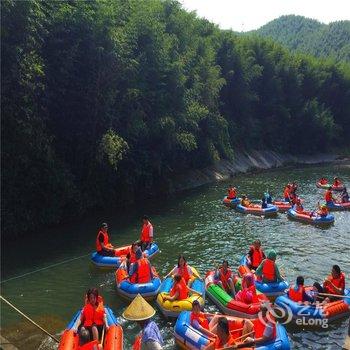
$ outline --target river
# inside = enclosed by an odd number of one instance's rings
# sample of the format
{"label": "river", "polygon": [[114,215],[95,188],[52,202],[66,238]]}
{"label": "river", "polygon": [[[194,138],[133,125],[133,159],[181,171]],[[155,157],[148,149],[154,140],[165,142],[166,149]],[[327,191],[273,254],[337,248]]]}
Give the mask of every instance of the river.
{"label": "river", "polygon": [[[346,274],[349,288],[350,261],[348,248],[350,244],[350,212],[335,212],[335,225],[325,229],[290,221],[284,213],[274,219],[246,216],[224,207],[221,202],[229,182],[211,184],[170,198],[142,201],[132,208],[116,211],[108,210],[97,212],[74,224],[64,225],[53,229],[40,231],[35,235],[2,245],[2,294],[19,308],[53,333],[59,334],[82,303],[85,291],[92,286],[98,286],[106,302],[114,311],[123,326],[125,339],[124,348],[129,349],[138,330],[136,324],[123,320],[120,316],[127,305],[115,292],[114,272],[98,269],[91,264],[89,255],[93,251],[98,224],[105,221],[109,223],[111,240],[116,245],[125,245],[138,238],[141,223],[139,218],[144,214],[149,215],[155,228],[155,237],[162,252],[152,260],[160,275],[165,275],[176,262],[179,253],[185,254],[189,264],[193,265],[203,274],[225,258],[236,268],[239,260],[254,239],[261,239],[264,248],[273,247],[278,253],[278,265],[284,270],[288,280],[293,282],[299,274],[305,275],[306,284],[322,280],[329,272],[333,264],[338,264]],[[322,175],[331,178],[337,174],[350,186],[350,168],[342,165],[331,166],[293,167],[239,175],[230,180],[242,193],[248,194],[250,198],[259,198],[267,188],[273,196],[281,197],[283,187],[287,182],[295,181],[299,184],[298,193],[305,200],[304,207],[313,209],[318,200],[322,199],[323,191],[316,188],[315,182]],[[304,329],[289,325],[287,329],[293,349],[341,349],[347,330],[349,319],[343,319],[333,323],[326,329]],[[20,349],[55,349],[54,343],[8,308],[2,304],[1,321],[1,333]],[[175,349],[174,340],[170,331],[175,323],[164,320],[158,311],[155,318],[160,327],[166,343],[165,349]],[[217,311],[214,305],[206,300],[206,311]]]}

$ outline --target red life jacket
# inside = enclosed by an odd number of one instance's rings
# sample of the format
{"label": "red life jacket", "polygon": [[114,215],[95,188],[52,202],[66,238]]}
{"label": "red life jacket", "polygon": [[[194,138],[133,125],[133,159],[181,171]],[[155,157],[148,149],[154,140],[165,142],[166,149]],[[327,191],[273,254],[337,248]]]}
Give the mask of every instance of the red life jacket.
{"label": "red life jacket", "polygon": [[295,290],[295,286],[294,286],[290,288],[288,294],[290,299],[296,302],[303,302],[303,296],[305,289],[303,286],[299,286],[297,290]]}
{"label": "red life jacket", "polygon": [[214,344],[214,348],[217,349],[221,349],[225,346],[229,345],[233,345],[236,344],[235,338],[233,336],[229,336],[228,340],[224,345],[221,341],[219,337],[216,337],[215,343]]}
{"label": "red life jacket", "polygon": [[[331,274],[331,276],[329,276],[330,281],[338,288],[344,289],[345,287],[345,275],[342,271],[339,278],[333,278]],[[328,293],[335,294],[339,294],[330,284],[326,284],[325,287]]]}
{"label": "red life jacket", "polygon": [[266,326],[268,323],[272,325],[273,329],[273,334],[272,339],[275,339],[276,337],[276,326],[275,322],[271,322],[271,324],[268,319],[272,319],[273,318],[271,314],[267,319],[266,315],[262,321],[260,318],[260,317],[255,321],[254,322],[255,337],[256,339],[259,338],[263,337],[263,336]]}
{"label": "red life jacket", "polygon": [[322,178],[319,182],[320,184],[324,185],[328,183],[327,179]]}
{"label": "red life jacket", "polygon": [[186,264],[185,263],[183,267],[178,267],[178,274],[182,276],[186,283],[187,285],[188,281],[192,278],[191,277],[188,271],[188,265]]}
{"label": "red life jacket", "polygon": [[96,308],[95,308],[89,303],[85,305],[82,312],[82,316],[84,321],[83,326],[89,327],[93,325],[94,324],[99,325],[103,325],[104,323],[104,318],[105,312],[103,303],[102,298],[99,298],[98,304]]}
{"label": "red life jacket", "polygon": [[333,186],[338,187],[342,184],[341,183],[339,180],[335,180],[333,184]]}
{"label": "red life jacket", "polygon": [[250,248],[252,252],[251,263],[252,267],[257,268],[259,266],[263,259],[263,252],[261,248],[256,250],[254,246],[251,246]]}
{"label": "red life jacket", "polygon": [[137,260],[136,255],[131,249],[130,253],[130,257],[129,262],[131,263],[135,263]]}
{"label": "red life jacket", "polygon": [[93,340],[95,341],[92,341],[88,343],[81,346],[78,346],[77,350],[93,350],[98,349],[98,345],[100,343],[96,340]]}
{"label": "red life jacket", "polygon": [[102,234],[103,238],[103,242],[104,246],[107,246],[109,243],[108,233],[103,231],[104,230],[100,230],[97,235],[96,242],[96,251],[99,252],[103,249],[100,241],[99,240],[100,235]]}
{"label": "red life jacket", "polygon": [[324,197],[326,202],[330,202],[333,201],[332,193],[331,190],[327,190],[325,193],[325,196]]}
{"label": "red life jacket", "polygon": [[252,286],[245,288],[244,289],[237,293],[237,297],[239,292],[239,298],[240,300],[241,301],[248,305],[254,303],[259,302],[259,299],[256,293],[256,289],[254,283]]}
{"label": "red life jacket", "polygon": [[288,198],[290,193],[290,189],[287,187],[285,187],[283,196],[285,197],[283,198]]}
{"label": "red life jacket", "polygon": [[196,314],[193,312],[191,312],[190,321],[191,324],[193,324],[193,321],[197,320],[200,325],[201,326],[206,329],[209,330],[209,322],[207,318],[205,317],[204,313],[200,312],[201,313]]}
{"label": "red life jacket", "polygon": [[228,199],[235,199],[237,194],[236,195],[236,190],[235,190],[232,188],[231,187],[228,191]]}
{"label": "red life jacket", "polygon": [[223,286],[226,290],[229,290],[229,286],[228,282],[229,278],[232,278],[232,272],[228,267],[226,274],[224,272],[222,266],[219,270],[220,281],[222,282]]}
{"label": "red life jacket", "polygon": [[133,350],[141,350],[142,344],[142,334],[138,334],[140,335],[136,336],[132,349]]}
{"label": "red life jacket", "polygon": [[145,224],[143,224],[141,232],[141,238],[140,238],[142,242],[146,242],[149,243],[151,241],[150,230],[154,228],[153,227],[152,225],[149,221]]}
{"label": "red life jacket", "polygon": [[137,270],[130,278],[130,282],[133,283],[147,283],[151,281],[151,269],[149,263],[149,262],[146,258],[142,258],[136,261],[138,265]]}
{"label": "red life jacket", "polygon": [[170,295],[171,297],[175,295],[177,291],[178,292],[179,292],[177,300],[183,300],[188,298],[188,289],[184,279],[182,277],[181,280],[179,282],[175,283],[170,292]]}
{"label": "red life jacket", "polygon": [[262,269],[262,274],[265,279],[272,282],[276,281],[275,266],[275,262],[267,258],[264,261]]}

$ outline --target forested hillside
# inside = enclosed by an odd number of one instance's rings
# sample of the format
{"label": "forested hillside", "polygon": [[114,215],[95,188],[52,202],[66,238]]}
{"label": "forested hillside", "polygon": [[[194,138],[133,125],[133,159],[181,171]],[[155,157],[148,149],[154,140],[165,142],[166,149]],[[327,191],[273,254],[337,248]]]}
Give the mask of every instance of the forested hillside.
{"label": "forested hillside", "polygon": [[282,16],[270,22],[253,32],[264,37],[270,38],[284,45],[290,49],[323,58],[331,57],[337,61],[345,61],[350,62],[350,21],[347,20],[330,23],[329,25],[323,24],[315,20],[299,16],[290,15],[286,16]]}
{"label": "forested hillside", "polygon": [[228,31],[220,31],[215,25],[184,11],[176,1],[145,0],[87,1],[25,1],[3,0],[1,4],[2,57],[1,102],[2,124],[2,212],[3,232],[13,234],[35,229],[40,225],[52,225],[77,216],[93,208],[102,208],[143,199],[151,195],[170,192],[172,175],[191,169],[202,167],[222,159],[232,159],[237,149],[273,149],[281,152],[306,153],[329,151],[329,147],[342,147],[349,143],[350,123],[350,71],[348,65],[338,65],[306,56],[294,55],[270,40],[238,36]]}

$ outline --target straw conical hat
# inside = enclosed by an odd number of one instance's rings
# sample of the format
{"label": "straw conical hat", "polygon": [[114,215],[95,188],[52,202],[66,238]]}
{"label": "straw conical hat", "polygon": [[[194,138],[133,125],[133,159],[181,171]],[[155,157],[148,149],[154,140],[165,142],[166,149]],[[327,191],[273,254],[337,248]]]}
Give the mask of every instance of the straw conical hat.
{"label": "straw conical hat", "polygon": [[152,317],[155,313],[155,311],[153,307],[139,294],[136,297],[125,310],[122,315],[125,319],[133,321],[140,321],[148,319]]}

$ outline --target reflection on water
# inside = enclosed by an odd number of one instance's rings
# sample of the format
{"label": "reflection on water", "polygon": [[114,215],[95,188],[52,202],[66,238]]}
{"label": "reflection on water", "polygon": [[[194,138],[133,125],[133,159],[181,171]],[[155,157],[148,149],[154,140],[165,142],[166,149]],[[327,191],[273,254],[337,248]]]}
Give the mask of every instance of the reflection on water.
{"label": "reflection on water", "polygon": [[[82,304],[84,292],[91,286],[99,287],[107,303],[118,317],[127,304],[115,293],[113,271],[99,270],[90,264],[87,254],[93,250],[97,227],[103,220],[109,223],[113,244],[124,245],[138,238],[140,226],[139,218],[146,213],[150,216],[155,228],[156,239],[162,252],[152,261],[161,275],[166,274],[175,263],[179,253],[184,253],[187,259],[203,274],[226,257],[235,269],[240,258],[254,239],[260,239],[265,247],[274,247],[278,253],[278,264],[284,270],[289,281],[293,281],[298,274],[303,274],[307,284],[322,280],[335,262],[339,264],[348,277],[350,269],[348,249],[350,245],[350,212],[336,212],[335,224],[329,228],[323,229],[288,220],[285,214],[281,214],[275,219],[265,219],[254,216],[246,216],[227,209],[220,203],[229,183],[220,183],[200,188],[174,198],[149,201],[131,210],[127,209],[123,212],[109,212],[97,213],[73,225],[66,225],[37,235],[33,238],[20,240],[14,244],[6,244],[3,253],[3,280],[54,264],[56,266],[2,283],[2,294],[20,308],[54,333],[60,333],[75,312]],[[246,193],[251,198],[260,198],[263,192],[268,190],[275,196],[281,195],[284,184],[291,181],[297,181],[299,185],[298,191],[307,209],[313,209],[324,193],[315,187],[316,180],[322,175],[330,178],[337,174],[350,185],[350,170],[345,168],[325,167],[291,168],[238,176],[231,180],[241,193]],[[341,349],[347,330],[348,319],[333,322],[328,329],[303,329],[288,325],[288,332],[294,349]],[[41,341],[40,349],[53,349],[53,344],[30,327],[5,306],[1,316],[2,334],[12,339],[17,339],[16,345],[21,349],[36,349]],[[175,349],[171,332],[174,322],[165,320],[157,313],[156,318],[166,342],[166,349]],[[128,322],[119,317],[125,332],[125,348],[129,349],[138,330],[136,324]],[[218,310],[208,300],[205,308],[212,313]],[[79,256],[84,256],[64,264],[56,263]],[[31,340],[30,334],[36,335]]]}

